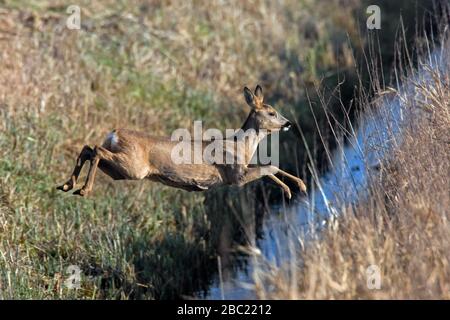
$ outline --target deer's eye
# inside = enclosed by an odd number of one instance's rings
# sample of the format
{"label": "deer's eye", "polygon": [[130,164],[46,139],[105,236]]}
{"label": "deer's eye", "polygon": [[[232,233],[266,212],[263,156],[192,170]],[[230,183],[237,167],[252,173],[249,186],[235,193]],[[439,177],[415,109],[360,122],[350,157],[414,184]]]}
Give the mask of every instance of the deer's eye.
{"label": "deer's eye", "polygon": [[276,114],[275,112],[269,112],[269,114],[268,112],[269,116],[273,117],[277,115]]}

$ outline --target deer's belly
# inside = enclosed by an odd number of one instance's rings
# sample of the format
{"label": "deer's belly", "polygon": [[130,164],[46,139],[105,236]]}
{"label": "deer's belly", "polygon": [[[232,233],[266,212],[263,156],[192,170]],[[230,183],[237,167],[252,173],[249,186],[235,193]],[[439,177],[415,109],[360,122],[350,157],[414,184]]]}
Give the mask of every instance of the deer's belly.
{"label": "deer's belly", "polygon": [[179,165],[174,168],[161,168],[157,174],[153,174],[148,177],[152,180],[155,180],[167,185],[184,189],[190,191],[203,191],[221,183],[221,178],[216,172],[214,168],[209,168],[199,167],[195,165]]}

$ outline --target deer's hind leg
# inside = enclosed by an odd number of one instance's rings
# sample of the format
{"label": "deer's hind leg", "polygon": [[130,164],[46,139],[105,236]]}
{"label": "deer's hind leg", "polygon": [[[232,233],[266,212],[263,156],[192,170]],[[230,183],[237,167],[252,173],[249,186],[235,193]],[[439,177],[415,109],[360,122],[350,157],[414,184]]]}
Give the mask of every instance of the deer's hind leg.
{"label": "deer's hind leg", "polygon": [[88,195],[92,190],[96,174],[100,161],[104,162],[109,163],[114,160],[114,154],[108,150],[102,147],[96,146],[93,151],[93,156],[91,159],[91,163],[87,177],[84,186],[80,189],[75,191],[73,194],[77,195],[84,196]]}
{"label": "deer's hind leg", "polygon": [[71,190],[76,184],[80,173],[83,166],[86,161],[91,160],[94,154],[94,150],[88,146],[86,145],[85,145],[79,155],[77,159],[75,167],[71,176],[67,182],[62,185],[57,187],[57,189],[66,192]]}

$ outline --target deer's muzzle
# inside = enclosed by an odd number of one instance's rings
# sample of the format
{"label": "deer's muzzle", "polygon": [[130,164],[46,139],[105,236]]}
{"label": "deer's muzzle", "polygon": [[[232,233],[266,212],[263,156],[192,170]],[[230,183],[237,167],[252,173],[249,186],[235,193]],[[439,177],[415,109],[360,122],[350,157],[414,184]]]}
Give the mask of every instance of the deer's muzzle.
{"label": "deer's muzzle", "polygon": [[282,126],[282,130],[284,131],[288,131],[290,128],[291,127],[291,123],[289,121],[285,121],[287,122]]}

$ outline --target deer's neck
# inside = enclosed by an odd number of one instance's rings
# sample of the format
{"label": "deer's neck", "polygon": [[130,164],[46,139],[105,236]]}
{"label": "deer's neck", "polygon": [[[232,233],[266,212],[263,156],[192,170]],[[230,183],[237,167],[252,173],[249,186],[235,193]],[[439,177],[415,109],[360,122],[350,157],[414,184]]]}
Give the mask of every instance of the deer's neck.
{"label": "deer's neck", "polygon": [[236,138],[241,143],[238,143],[238,150],[245,159],[245,164],[248,165],[256,151],[259,143],[263,140],[266,135],[265,130],[261,131],[255,118],[253,112],[251,112],[241,128],[241,129]]}

